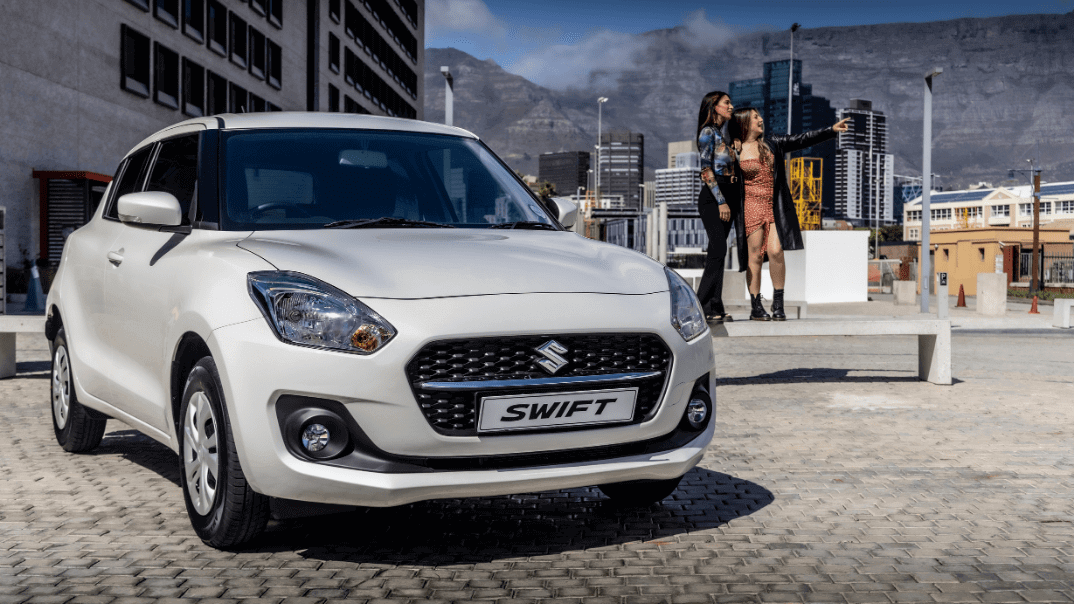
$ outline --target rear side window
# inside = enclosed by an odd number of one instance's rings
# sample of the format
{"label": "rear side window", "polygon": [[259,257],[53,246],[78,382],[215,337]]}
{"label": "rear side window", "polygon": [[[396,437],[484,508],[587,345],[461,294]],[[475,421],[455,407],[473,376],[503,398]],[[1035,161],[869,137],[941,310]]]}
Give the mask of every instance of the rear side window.
{"label": "rear side window", "polygon": [[128,193],[139,191],[144,175],[144,171],[154,147],[150,145],[138,151],[122,162],[117,172],[117,176],[109,204],[104,216],[110,218],[118,220],[116,200],[121,196]]}
{"label": "rear side window", "polygon": [[184,220],[184,224],[188,223],[190,205],[196,190],[199,137],[196,133],[169,139],[162,142],[146,186],[146,191],[159,191],[171,193],[179,202]]}

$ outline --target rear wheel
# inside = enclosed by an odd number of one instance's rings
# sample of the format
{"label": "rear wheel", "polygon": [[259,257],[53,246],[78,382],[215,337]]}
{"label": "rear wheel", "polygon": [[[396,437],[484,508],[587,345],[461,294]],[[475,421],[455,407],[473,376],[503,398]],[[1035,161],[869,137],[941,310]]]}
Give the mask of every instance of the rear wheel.
{"label": "rear wheel", "polygon": [[219,548],[234,547],[250,541],[263,530],[269,515],[268,498],[253,491],[246,480],[239,461],[215,363],[211,357],[204,357],[195,364],[188,377],[183,393],[179,434],[181,457],[181,483],[189,517],[198,536],[209,545]]}
{"label": "rear wheel", "polygon": [[74,453],[90,451],[99,445],[105,431],[107,420],[98,413],[85,407],[78,402],[74,387],[69,351],[64,329],[60,328],[54,340],[51,375],[51,406],[54,431],[57,441],[65,451]]}
{"label": "rear wheel", "polygon": [[599,485],[599,489],[617,504],[630,507],[641,507],[648,506],[661,501],[672,494],[678,486],[682,477],[677,477],[672,479],[660,480],[641,480]]}

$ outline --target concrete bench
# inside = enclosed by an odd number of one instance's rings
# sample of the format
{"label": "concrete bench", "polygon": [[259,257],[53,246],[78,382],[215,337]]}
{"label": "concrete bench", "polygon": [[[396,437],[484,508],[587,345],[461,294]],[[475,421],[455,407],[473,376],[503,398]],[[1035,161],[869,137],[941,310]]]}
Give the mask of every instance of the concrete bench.
{"label": "concrete bench", "polygon": [[787,322],[739,321],[712,326],[713,337],[785,337],[808,336],[863,336],[918,335],[918,368],[919,378],[932,383],[948,385],[952,384],[951,367],[951,320],[932,319],[846,320],[811,319],[803,321]]}
{"label": "concrete bench", "polygon": [[[796,312],[796,319],[805,319],[807,315],[807,309],[808,305],[806,301],[786,300],[784,302],[785,310],[789,317],[792,309]],[[726,300],[723,302],[725,309],[734,308],[742,308],[751,309],[751,304],[749,300]],[[771,301],[766,299],[764,303],[766,311],[770,311]]]}
{"label": "concrete bench", "polygon": [[1053,327],[1071,328],[1071,321],[1072,307],[1074,307],[1074,299],[1064,298],[1058,298],[1054,300],[1053,317]]}
{"label": "concrete bench", "polygon": [[44,334],[45,317],[32,315],[0,315],[0,378],[13,377],[16,373],[16,333],[35,333]]}

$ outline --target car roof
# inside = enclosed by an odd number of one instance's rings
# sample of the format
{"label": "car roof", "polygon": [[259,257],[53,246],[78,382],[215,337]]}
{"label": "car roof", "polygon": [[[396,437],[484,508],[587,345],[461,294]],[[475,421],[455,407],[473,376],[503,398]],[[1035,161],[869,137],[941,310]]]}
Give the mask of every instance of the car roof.
{"label": "car roof", "polygon": [[360,129],[449,135],[477,139],[476,135],[464,129],[418,120],[358,114],[327,112],[261,112],[238,114],[223,114],[186,120],[163,129],[146,138],[133,148],[132,152],[154,142],[180,133],[208,129],[237,130],[291,128]]}

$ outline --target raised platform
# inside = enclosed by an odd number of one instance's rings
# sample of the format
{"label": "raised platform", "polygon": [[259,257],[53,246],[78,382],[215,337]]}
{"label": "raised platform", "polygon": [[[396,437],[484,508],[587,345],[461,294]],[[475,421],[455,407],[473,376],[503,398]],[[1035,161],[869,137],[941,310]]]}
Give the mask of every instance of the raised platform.
{"label": "raised platform", "polygon": [[[796,319],[805,319],[807,315],[808,306],[807,302],[798,300],[785,300],[784,303],[785,310],[789,316],[792,308],[796,313]],[[725,309],[736,308],[742,308],[751,309],[751,302],[748,300],[724,300],[723,302]],[[766,311],[770,311],[771,307],[771,301],[766,299],[764,303]]]}
{"label": "raised platform", "polygon": [[44,333],[45,319],[44,315],[0,315],[0,378],[13,377],[16,373],[16,333]]}
{"label": "raised platform", "polygon": [[713,337],[790,337],[813,336],[863,336],[918,335],[918,362],[919,378],[932,383],[948,385],[952,384],[951,365],[951,321],[946,319],[893,319],[849,319],[809,319],[797,321],[737,321],[711,326]]}

